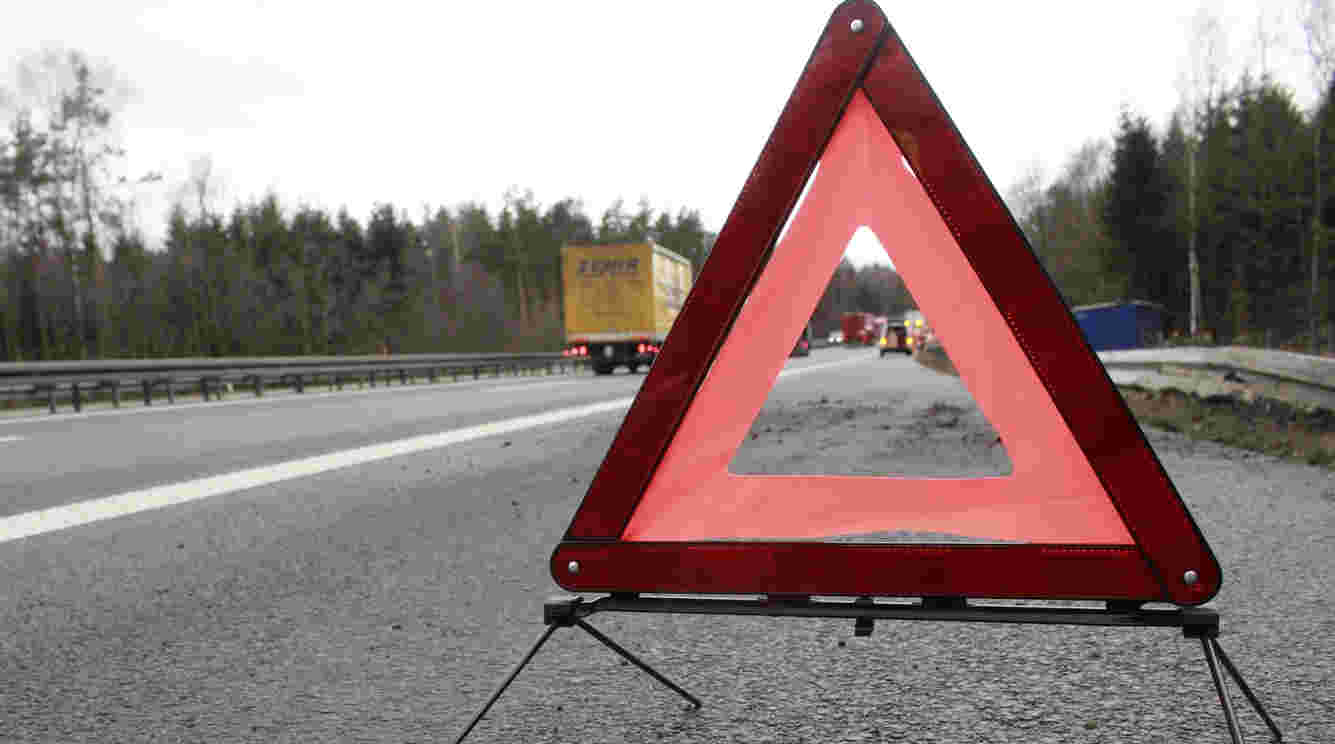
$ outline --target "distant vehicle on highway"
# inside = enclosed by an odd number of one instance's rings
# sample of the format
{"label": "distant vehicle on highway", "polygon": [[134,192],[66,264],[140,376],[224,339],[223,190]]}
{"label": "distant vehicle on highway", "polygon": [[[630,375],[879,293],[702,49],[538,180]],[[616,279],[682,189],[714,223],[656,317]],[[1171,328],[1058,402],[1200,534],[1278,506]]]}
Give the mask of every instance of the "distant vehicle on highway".
{"label": "distant vehicle on highway", "polygon": [[653,363],[691,287],[692,281],[691,264],[687,259],[649,240],[643,243],[602,245],[568,244],[561,247],[566,345],[564,356],[588,358],[595,374],[610,374],[618,366],[627,366],[632,373]]}
{"label": "distant vehicle on highway", "polygon": [[904,314],[903,323],[908,336],[908,340],[912,350],[920,349],[934,335],[924,316],[920,311],[913,310]]}
{"label": "distant vehicle on highway", "polygon": [[865,312],[850,312],[842,314],[841,324],[843,343],[851,345],[863,345],[868,346],[874,344],[878,337],[875,326],[876,316]]}
{"label": "distant vehicle on highway", "polygon": [[1118,350],[1158,346],[1163,341],[1165,308],[1161,305],[1141,300],[1120,302],[1110,302],[1074,307],[1072,311],[1091,348],[1096,351]]}
{"label": "distant vehicle on highway", "polygon": [[886,324],[885,330],[879,341],[879,352],[881,357],[892,352],[900,352],[911,355],[913,348],[913,340],[904,324],[891,322]]}
{"label": "distant vehicle on highway", "polygon": [[828,338],[828,342],[833,345],[836,344],[842,344],[844,340],[843,335],[841,331],[834,331],[829,334]]}

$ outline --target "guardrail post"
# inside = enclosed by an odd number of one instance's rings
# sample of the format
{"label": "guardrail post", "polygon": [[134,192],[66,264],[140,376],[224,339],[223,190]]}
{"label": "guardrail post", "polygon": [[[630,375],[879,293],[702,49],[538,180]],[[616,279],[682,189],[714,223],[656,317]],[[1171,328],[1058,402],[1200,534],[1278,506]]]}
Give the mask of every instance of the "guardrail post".
{"label": "guardrail post", "polygon": [[369,385],[373,389],[376,385],[376,373],[373,369],[368,373]]}
{"label": "guardrail post", "polygon": [[257,397],[262,397],[264,394],[264,384],[262,376],[257,374],[252,375],[254,394]]}
{"label": "guardrail post", "polygon": [[201,395],[204,402],[208,402],[210,399],[209,378],[205,377],[201,377],[199,381]]}
{"label": "guardrail post", "polygon": [[295,377],[295,385],[297,393],[304,393],[304,386],[303,375],[297,374]]}
{"label": "guardrail post", "polygon": [[148,380],[141,380],[141,388],[142,386],[144,404],[147,406],[152,406],[152,381]]}
{"label": "guardrail post", "polygon": [[81,388],[78,382],[71,383],[72,397],[72,402],[75,412],[80,412],[82,408]]}
{"label": "guardrail post", "polygon": [[48,395],[48,402],[49,412],[53,414],[57,412],[57,408],[55,399],[56,387],[54,384],[46,387]]}
{"label": "guardrail post", "polygon": [[432,367],[428,367],[427,370],[428,381],[433,384],[437,382],[436,368]]}
{"label": "guardrail post", "polygon": [[407,374],[406,369],[400,369],[399,374],[401,385],[407,385],[408,383]]}
{"label": "guardrail post", "polygon": [[169,404],[174,404],[174,389],[173,380],[170,378],[164,378],[163,383],[166,391]]}
{"label": "guardrail post", "polygon": [[473,376],[475,380],[480,378],[479,377],[479,367],[474,365],[473,370]]}
{"label": "guardrail post", "polygon": [[119,408],[121,403],[120,398],[119,380],[110,380],[109,385],[111,391],[113,406],[115,408]]}

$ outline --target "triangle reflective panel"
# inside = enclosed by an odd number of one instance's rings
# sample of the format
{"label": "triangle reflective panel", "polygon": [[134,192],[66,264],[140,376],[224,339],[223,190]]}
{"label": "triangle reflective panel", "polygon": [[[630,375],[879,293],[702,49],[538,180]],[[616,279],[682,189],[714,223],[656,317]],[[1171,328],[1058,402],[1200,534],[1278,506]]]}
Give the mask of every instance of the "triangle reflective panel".
{"label": "triangle reflective panel", "polygon": [[[1169,478],[1002,201],[877,5],[855,0],[837,7],[620,430],[551,561],[553,577],[566,590],[586,592],[969,597],[1165,601],[1189,606],[1209,600],[1221,587],[1221,569]],[[1007,476],[981,478],[733,474],[727,469],[853,234],[864,225],[891,251],[898,270],[984,414],[1000,434],[1014,466]],[[839,539],[889,530],[973,536],[993,543],[854,542]]]}

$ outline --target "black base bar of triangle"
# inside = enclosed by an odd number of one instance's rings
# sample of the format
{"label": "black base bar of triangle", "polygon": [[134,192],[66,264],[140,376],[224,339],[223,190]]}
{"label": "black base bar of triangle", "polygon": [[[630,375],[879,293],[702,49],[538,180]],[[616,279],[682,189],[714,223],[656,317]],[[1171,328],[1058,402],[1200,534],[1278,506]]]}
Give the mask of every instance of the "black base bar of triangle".
{"label": "black base bar of triangle", "polygon": [[629,594],[614,594],[589,601],[577,596],[554,596],[544,604],[545,631],[454,742],[461,744],[558,627],[578,627],[698,707],[703,703],[583,620],[599,612],[620,612],[854,619],[856,636],[870,636],[876,620],[907,620],[1132,627],[1181,627],[1185,638],[1199,638],[1222,708],[1230,737],[1234,744],[1245,744],[1223,673],[1228,674],[1270,730],[1276,743],[1282,741],[1281,731],[1218,642],[1220,616],[1209,608],[1146,609],[1138,602],[1109,601],[1104,608],[972,604],[963,597],[926,597],[919,602],[833,599],[819,599],[804,595],[737,598],[686,596],[644,596]]}

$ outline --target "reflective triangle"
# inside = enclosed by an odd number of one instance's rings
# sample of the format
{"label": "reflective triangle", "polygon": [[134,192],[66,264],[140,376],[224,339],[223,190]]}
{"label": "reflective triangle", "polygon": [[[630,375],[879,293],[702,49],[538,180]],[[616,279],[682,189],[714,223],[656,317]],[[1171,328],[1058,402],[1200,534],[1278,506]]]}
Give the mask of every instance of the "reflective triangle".
{"label": "reflective triangle", "polygon": [[[929,87],[874,3],[854,1],[836,10],[715,246],[551,565],[556,582],[573,591],[916,595],[1165,600],[1190,605],[1209,600],[1221,583],[1219,566],[1148,444],[1015,224]],[[744,476],[726,469],[854,231],[863,224],[893,250],[896,265],[989,421],[1001,432],[1014,466],[1009,476],[971,479],[844,476]],[[866,545],[812,541],[888,528],[1023,541],[1007,545]],[[821,167],[781,240],[776,239],[818,159]]]}
{"label": "reflective triangle", "polygon": [[[900,152],[861,91],[856,93],[823,156],[812,187],[741,311],[621,537],[625,540],[807,539],[899,529],[923,532],[950,532],[995,539],[1059,543],[1132,544],[1129,533],[1037,376],[916,178],[902,165]],[[789,341],[799,334],[854,232],[861,225],[868,225],[882,243],[896,245],[895,264],[983,411],[1008,444],[1014,468],[1012,476],[991,478],[922,478],[734,475],[727,467],[788,358]]]}

